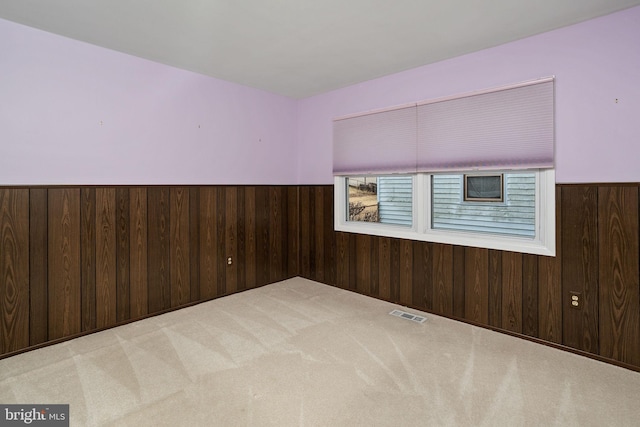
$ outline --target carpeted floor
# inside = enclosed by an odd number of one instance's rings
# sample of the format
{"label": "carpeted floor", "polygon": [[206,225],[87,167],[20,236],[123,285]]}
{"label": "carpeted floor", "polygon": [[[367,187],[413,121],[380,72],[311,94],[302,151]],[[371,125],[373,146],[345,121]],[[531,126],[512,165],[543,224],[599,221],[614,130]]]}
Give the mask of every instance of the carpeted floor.
{"label": "carpeted floor", "polygon": [[295,278],[9,358],[0,361],[0,403],[70,403],[71,426],[121,425],[136,426],[432,426],[573,426],[638,425],[640,418],[640,374],[561,351],[429,314],[422,324],[387,314],[398,306],[303,279]]}

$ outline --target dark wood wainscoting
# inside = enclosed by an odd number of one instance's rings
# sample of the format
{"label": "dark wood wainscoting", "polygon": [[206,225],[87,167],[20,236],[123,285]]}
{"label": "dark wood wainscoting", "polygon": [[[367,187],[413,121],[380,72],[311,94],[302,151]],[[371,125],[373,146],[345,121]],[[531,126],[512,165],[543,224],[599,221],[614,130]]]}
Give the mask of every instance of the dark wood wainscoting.
{"label": "dark wood wainscoting", "polygon": [[[411,307],[547,342],[640,370],[639,184],[558,185],[556,186],[557,257],[550,257],[338,232],[333,231],[333,186],[68,187],[0,188],[0,356],[258,286],[297,275]],[[572,308],[571,296],[578,294],[580,308]]]}
{"label": "dark wood wainscoting", "polygon": [[298,275],[299,216],[298,186],[104,187],[83,187],[0,188],[0,355],[8,354],[45,343],[97,330],[190,304],[274,282]]}
{"label": "dark wood wainscoting", "polygon": [[[635,185],[558,185],[556,191],[557,257],[547,257],[500,251],[338,232],[333,232],[333,186],[300,186],[301,276],[411,307],[538,339],[596,355],[631,368],[640,369],[639,186]],[[578,293],[580,308],[571,308],[571,293]]]}

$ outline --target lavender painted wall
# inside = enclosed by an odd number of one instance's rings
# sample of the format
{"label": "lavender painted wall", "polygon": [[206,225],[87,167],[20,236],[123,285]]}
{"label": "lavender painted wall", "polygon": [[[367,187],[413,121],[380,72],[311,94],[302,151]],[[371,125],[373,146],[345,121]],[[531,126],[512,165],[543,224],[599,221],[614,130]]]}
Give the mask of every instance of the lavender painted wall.
{"label": "lavender painted wall", "polygon": [[332,119],[344,115],[514,83],[552,75],[556,75],[556,179],[558,183],[611,182],[640,182],[640,17],[640,6],[624,11],[486,50],[355,85],[300,101],[298,113],[298,139],[299,149],[298,182],[302,184],[332,184]]}
{"label": "lavender painted wall", "polygon": [[299,101],[188,72],[0,20],[0,185],[83,184],[332,184],[332,119],[343,115],[513,83],[551,75],[556,75],[556,178],[559,183],[640,181],[640,69],[640,6],[621,12],[490,49],[388,76]]}
{"label": "lavender painted wall", "polygon": [[170,67],[51,34],[0,19],[0,185],[75,184],[296,184],[296,100],[283,97]]}

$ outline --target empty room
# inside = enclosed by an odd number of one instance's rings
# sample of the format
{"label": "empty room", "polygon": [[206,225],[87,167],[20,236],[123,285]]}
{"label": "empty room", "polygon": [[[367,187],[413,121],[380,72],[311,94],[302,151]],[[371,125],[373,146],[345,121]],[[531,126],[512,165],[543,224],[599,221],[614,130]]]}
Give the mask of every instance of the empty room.
{"label": "empty room", "polygon": [[0,3],[0,425],[116,426],[567,426],[638,425],[640,407],[640,0],[546,1],[257,1],[82,1],[6,0]]}

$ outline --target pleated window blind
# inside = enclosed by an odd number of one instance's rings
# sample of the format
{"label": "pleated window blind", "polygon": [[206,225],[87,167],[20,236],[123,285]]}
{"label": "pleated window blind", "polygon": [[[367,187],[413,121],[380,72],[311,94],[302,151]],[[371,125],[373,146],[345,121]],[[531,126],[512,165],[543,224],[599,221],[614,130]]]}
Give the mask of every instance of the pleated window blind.
{"label": "pleated window blind", "polygon": [[415,106],[383,111],[334,121],[333,169],[334,175],[401,173],[411,173],[416,171],[416,147],[417,139],[416,116],[417,112]]}
{"label": "pleated window blind", "polygon": [[537,83],[439,101],[418,104],[418,117],[417,172],[433,172],[446,170],[552,168],[554,164],[554,100],[553,79]]}
{"label": "pleated window blind", "polygon": [[417,105],[341,119],[334,120],[333,171],[335,175],[434,172],[450,170],[552,168],[554,164],[554,78],[548,78],[497,89],[437,100],[421,102]]}

